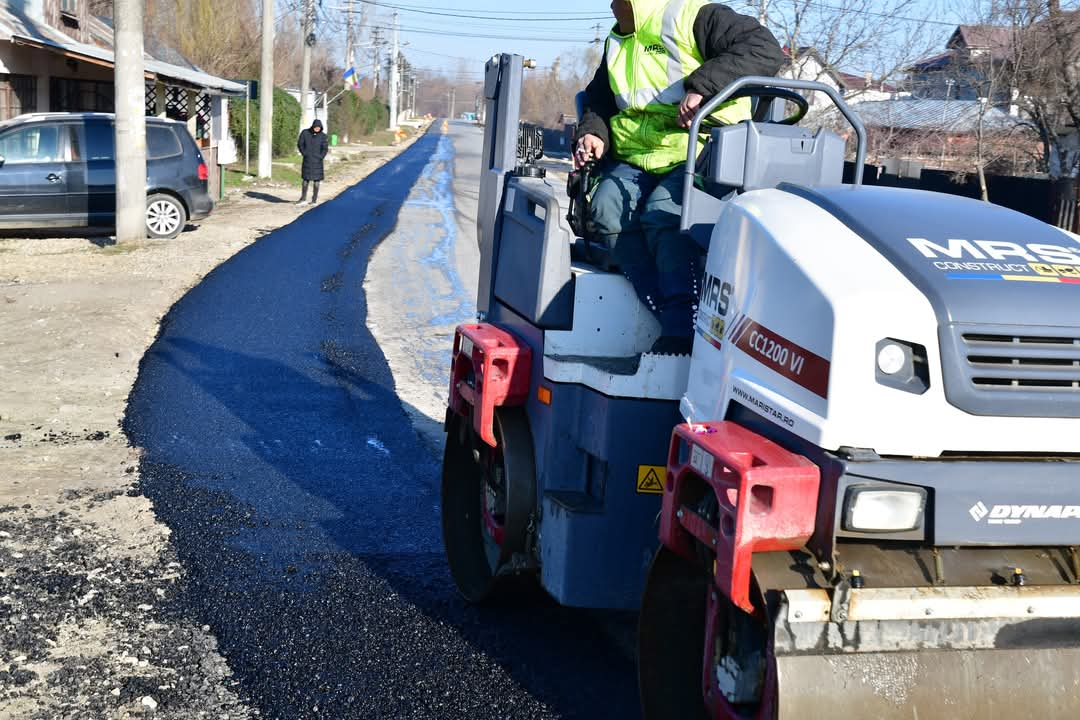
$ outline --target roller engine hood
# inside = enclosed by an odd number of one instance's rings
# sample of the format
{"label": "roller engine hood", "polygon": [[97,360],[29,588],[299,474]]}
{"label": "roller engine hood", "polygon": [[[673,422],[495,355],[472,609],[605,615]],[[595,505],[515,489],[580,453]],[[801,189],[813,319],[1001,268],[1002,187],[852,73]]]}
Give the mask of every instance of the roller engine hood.
{"label": "roller engine hood", "polygon": [[843,186],[811,189],[785,183],[779,188],[821,206],[872,246],[913,283],[930,301],[942,327],[955,324],[1080,327],[1080,243],[1067,233],[1016,211],[976,200],[926,191],[866,186]]}

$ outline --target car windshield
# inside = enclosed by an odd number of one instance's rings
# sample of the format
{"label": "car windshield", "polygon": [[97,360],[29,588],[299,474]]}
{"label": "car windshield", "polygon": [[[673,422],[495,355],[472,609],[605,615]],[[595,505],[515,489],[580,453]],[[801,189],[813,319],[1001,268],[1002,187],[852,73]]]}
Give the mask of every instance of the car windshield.
{"label": "car windshield", "polygon": [[34,126],[22,128],[0,135],[0,153],[8,164],[15,163],[53,161],[59,159],[58,129],[55,125],[34,125]]}

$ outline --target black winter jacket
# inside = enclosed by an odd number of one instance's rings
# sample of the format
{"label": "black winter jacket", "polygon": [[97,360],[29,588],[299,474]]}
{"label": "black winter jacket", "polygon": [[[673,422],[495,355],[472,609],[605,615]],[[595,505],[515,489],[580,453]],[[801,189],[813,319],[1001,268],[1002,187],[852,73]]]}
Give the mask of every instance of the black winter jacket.
{"label": "black winter jacket", "polygon": [[[786,61],[786,57],[773,35],[754,18],[740,14],[722,4],[712,3],[702,7],[695,19],[693,30],[695,42],[704,60],[701,66],[684,79],[684,86],[687,92],[695,92],[703,96],[706,101],[735,79],[749,75],[774,76]],[[585,91],[585,105],[575,133],[575,139],[591,133],[604,141],[606,157],[611,147],[608,122],[618,111],[608,75],[606,60],[601,57],[600,65]]]}
{"label": "black winter jacket", "polygon": [[[302,131],[297,142],[297,147],[303,158],[301,173],[302,179],[306,181],[321,181],[324,176],[324,165],[323,160],[328,151],[328,142],[325,132],[321,132],[322,125],[319,120],[315,120],[311,127]],[[317,126],[321,129],[317,134],[313,130]]]}

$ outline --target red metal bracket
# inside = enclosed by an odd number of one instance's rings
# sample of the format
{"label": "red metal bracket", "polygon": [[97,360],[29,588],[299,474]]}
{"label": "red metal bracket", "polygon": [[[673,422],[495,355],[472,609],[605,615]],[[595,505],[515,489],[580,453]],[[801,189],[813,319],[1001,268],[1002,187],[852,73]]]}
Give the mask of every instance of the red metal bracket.
{"label": "red metal bracket", "polygon": [[[756,611],[750,597],[751,564],[753,552],[796,550],[804,546],[814,531],[820,480],[819,468],[803,456],[797,455],[733,422],[676,425],[669,452],[660,528],[661,543],[689,560],[696,560],[695,541],[715,550],[714,582],[734,604],[748,612]],[[696,510],[701,498],[701,479],[710,486],[719,503],[716,520],[703,518]]]}
{"label": "red metal bracket", "polygon": [[495,448],[496,442],[493,431],[494,407],[523,405],[527,398],[530,385],[531,349],[509,332],[490,324],[460,324],[456,329],[453,347],[449,400],[450,410],[466,418],[471,416],[475,430],[485,442]]}

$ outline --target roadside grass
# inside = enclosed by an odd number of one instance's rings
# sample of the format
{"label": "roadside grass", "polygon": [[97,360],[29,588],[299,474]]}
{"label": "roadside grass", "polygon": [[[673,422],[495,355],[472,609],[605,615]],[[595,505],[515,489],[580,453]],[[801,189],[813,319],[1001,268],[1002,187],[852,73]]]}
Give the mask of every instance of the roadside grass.
{"label": "roadside grass", "polygon": [[[241,168],[225,168],[225,188],[234,187],[284,186],[298,188],[302,185],[301,166],[301,156],[297,153],[292,155],[274,159],[271,169],[271,177],[268,181],[253,175],[246,175]],[[350,155],[349,159],[325,163],[325,174],[327,178],[332,177],[342,170],[365,158],[361,152]]]}

